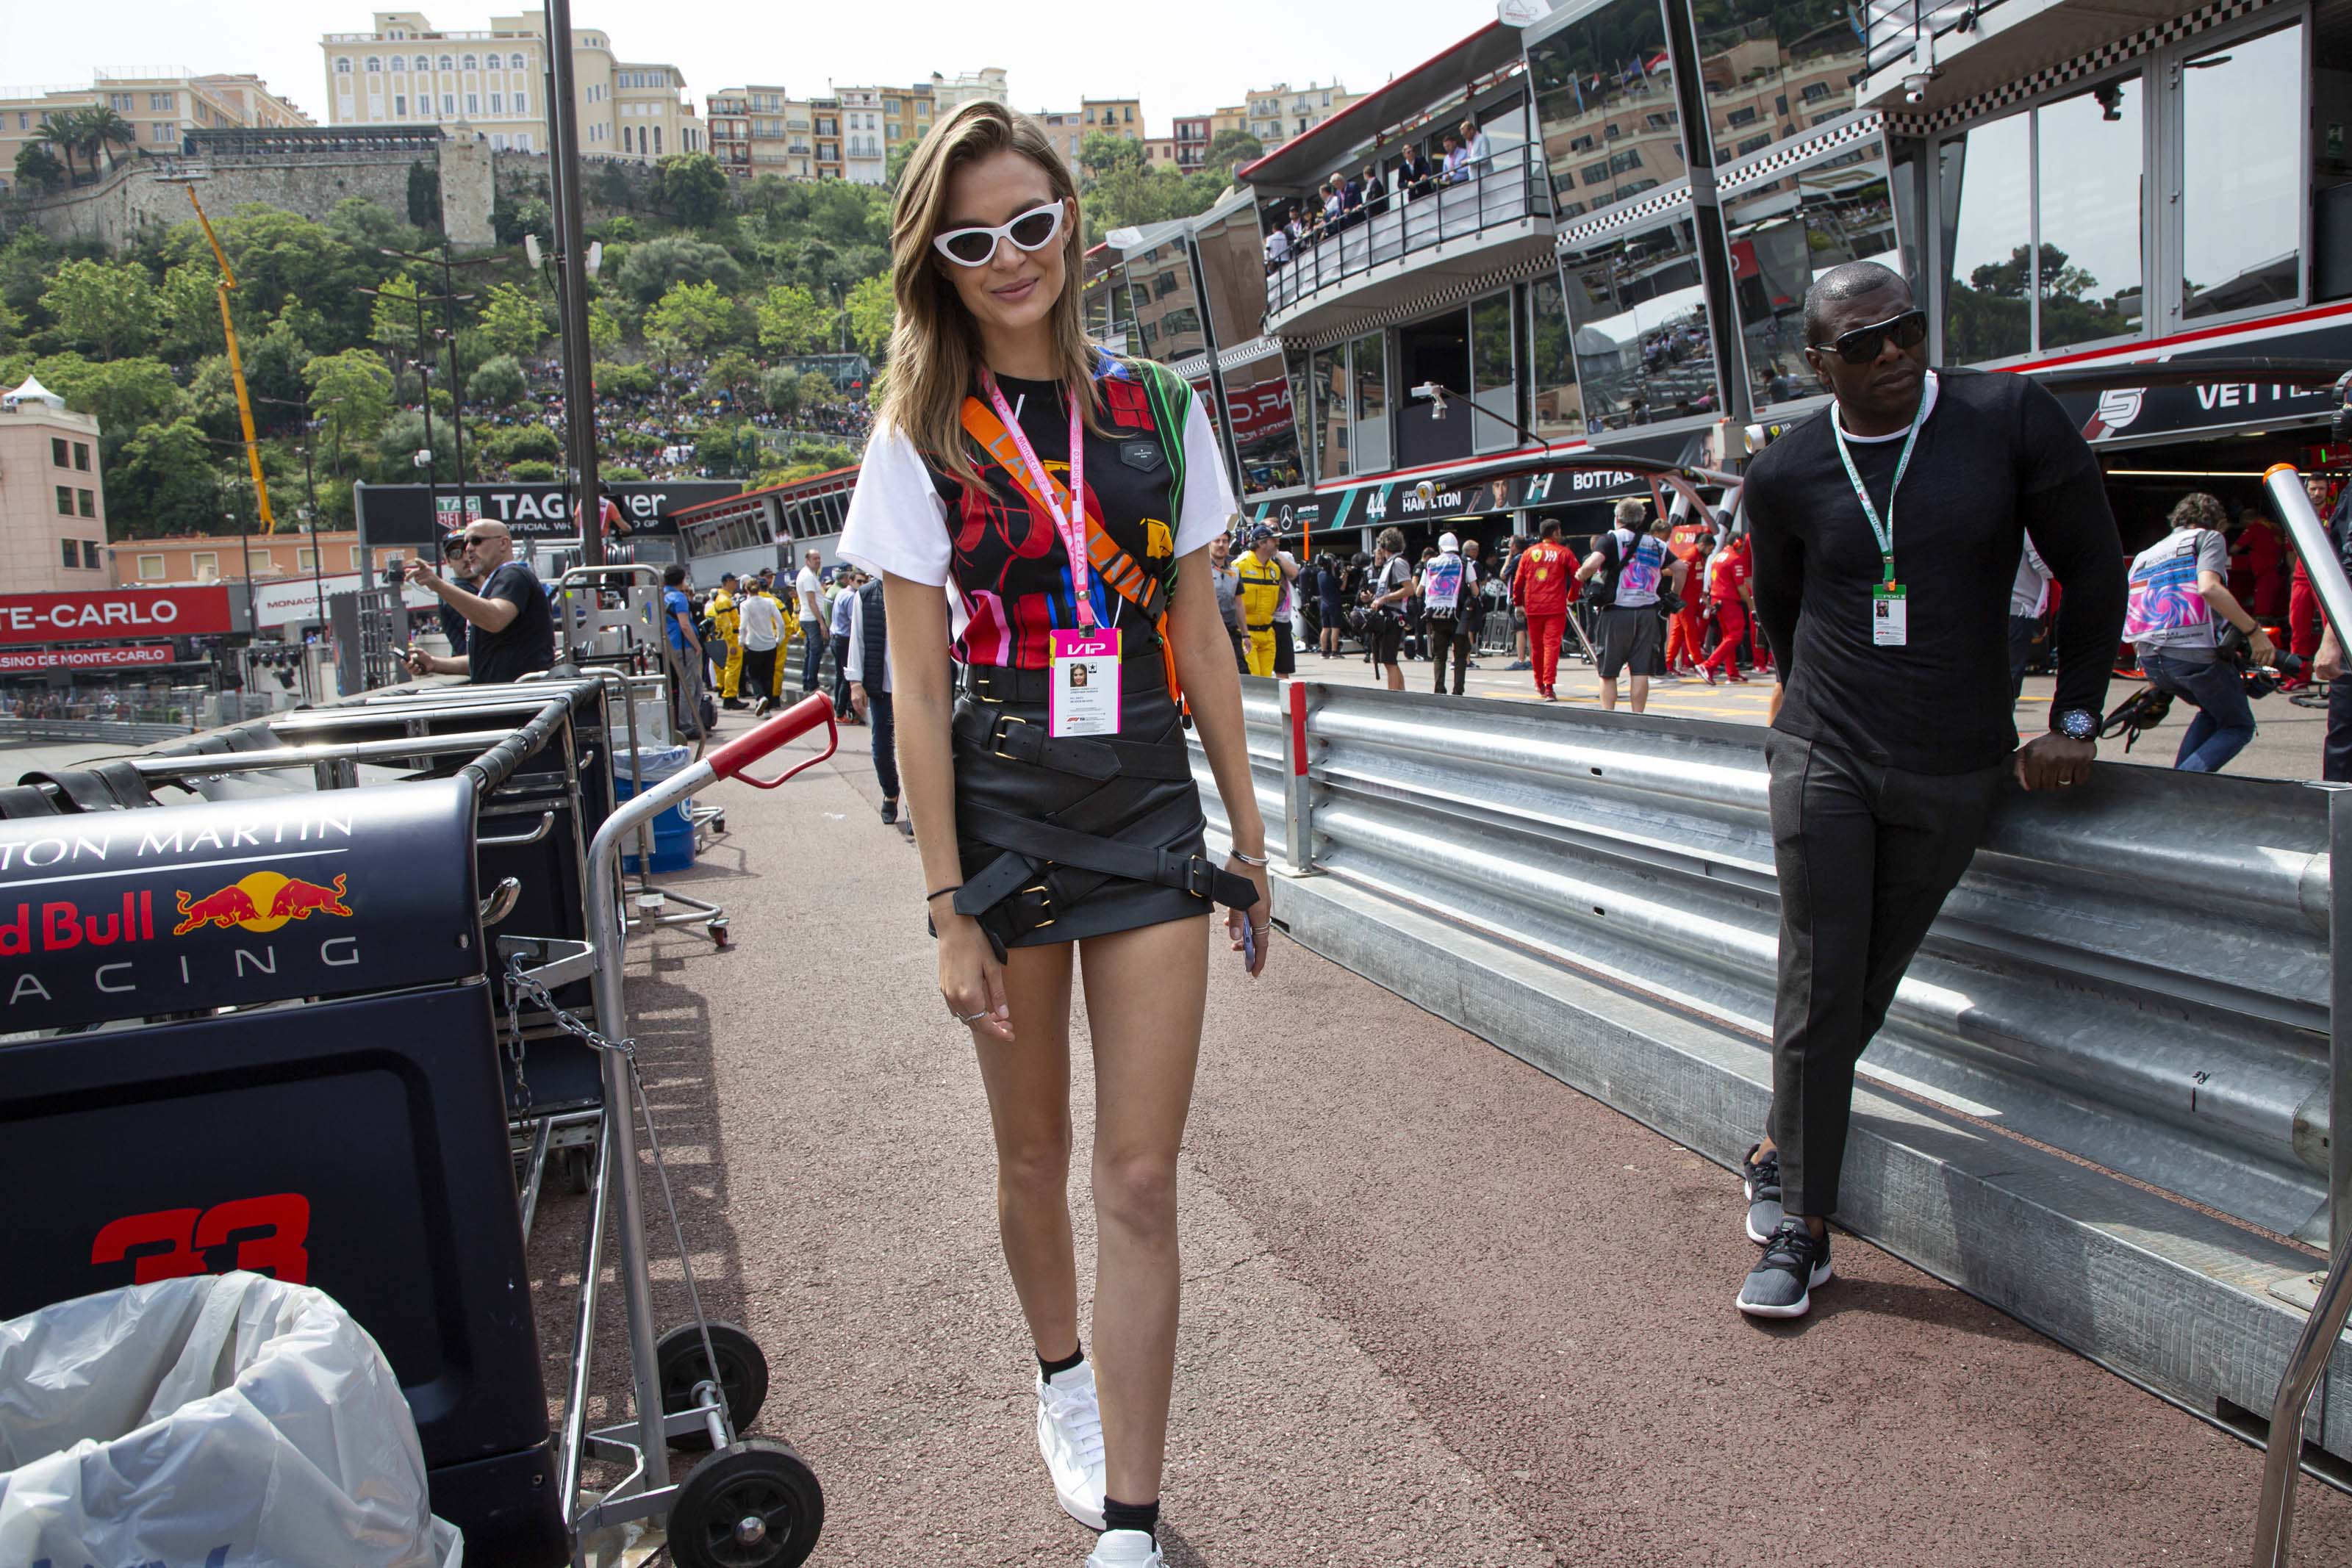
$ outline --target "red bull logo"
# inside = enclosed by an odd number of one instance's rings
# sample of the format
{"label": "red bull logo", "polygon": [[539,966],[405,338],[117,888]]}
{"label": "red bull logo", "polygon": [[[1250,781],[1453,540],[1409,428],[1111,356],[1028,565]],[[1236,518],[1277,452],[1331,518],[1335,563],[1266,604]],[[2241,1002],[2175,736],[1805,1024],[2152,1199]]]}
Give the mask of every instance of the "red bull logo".
{"label": "red bull logo", "polygon": [[306,920],[313,914],[349,917],[353,912],[345,902],[346,877],[338,873],[330,886],[267,871],[252,873],[236,882],[199,898],[184,890],[177,894],[177,909],[181,918],[172,934],[179,937],[210,925],[222,929],[237,928],[255,933],[272,932],[290,920]]}

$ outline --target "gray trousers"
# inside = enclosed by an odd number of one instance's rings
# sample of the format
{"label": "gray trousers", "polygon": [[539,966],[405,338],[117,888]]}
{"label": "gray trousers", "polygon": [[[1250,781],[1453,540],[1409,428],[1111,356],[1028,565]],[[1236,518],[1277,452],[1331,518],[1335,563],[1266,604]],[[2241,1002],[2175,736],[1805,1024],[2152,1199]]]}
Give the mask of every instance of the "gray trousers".
{"label": "gray trousers", "polygon": [[1769,807],[1781,908],[1773,1038],[1773,1092],[1769,1126],[1780,1155],[1784,1209],[1792,1216],[1828,1218],[1837,1209],[1857,1061],[1885,1020],[1902,977],[1980,841],[2010,765],[1945,777],[1876,766],[1827,743],[1811,742],[1774,730],[1766,737]]}

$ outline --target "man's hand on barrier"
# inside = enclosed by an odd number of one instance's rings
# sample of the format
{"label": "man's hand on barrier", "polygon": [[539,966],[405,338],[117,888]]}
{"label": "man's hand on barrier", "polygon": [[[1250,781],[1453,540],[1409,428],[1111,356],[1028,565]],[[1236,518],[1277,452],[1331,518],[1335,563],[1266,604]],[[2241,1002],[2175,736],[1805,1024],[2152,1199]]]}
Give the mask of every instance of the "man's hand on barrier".
{"label": "man's hand on barrier", "polygon": [[2076,740],[2053,731],[2037,737],[2021,747],[2015,755],[2014,770],[2020,784],[2027,789],[2070,787],[2088,782],[2096,749],[2095,741]]}

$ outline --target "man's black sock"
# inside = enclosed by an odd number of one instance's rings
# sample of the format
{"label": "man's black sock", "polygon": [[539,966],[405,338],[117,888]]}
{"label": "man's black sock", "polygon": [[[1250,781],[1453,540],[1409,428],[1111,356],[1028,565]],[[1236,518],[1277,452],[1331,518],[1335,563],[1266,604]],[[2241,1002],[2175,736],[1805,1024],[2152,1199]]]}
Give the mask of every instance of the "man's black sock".
{"label": "man's black sock", "polygon": [[1074,1369],[1084,1361],[1084,1352],[1082,1343],[1068,1357],[1049,1363],[1040,1356],[1039,1361],[1042,1376],[1049,1382],[1057,1374]]}
{"label": "man's black sock", "polygon": [[1106,1497],[1103,1510],[1106,1532],[1119,1530],[1141,1531],[1156,1539],[1156,1530],[1160,1515],[1160,1505],[1157,1500],[1143,1504],[1129,1504]]}

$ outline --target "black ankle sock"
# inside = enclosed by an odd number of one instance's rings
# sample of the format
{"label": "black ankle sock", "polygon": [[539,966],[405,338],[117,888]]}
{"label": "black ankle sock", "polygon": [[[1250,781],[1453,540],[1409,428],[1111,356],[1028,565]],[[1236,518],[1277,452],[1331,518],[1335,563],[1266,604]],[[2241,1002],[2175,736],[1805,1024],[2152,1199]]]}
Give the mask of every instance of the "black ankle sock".
{"label": "black ankle sock", "polygon": [[1084,1361],[1084,1353],[1082,1343],[1067,1357],[1057,1361],[1048,1362],[1042,1357],[1038,1358],[1042,1375],[1048,1381],[1060,1373],[1074,1369]]}
{"label": "black ankle sock", "polygon": [[1156,1539],[1156,1530],[1160,1514],[1160,1505],[1157,1500],[1143,1504],[1129,1504],[1106,1497],[1103,1507],[1105,1531],[1131,1530],[1143,1531]]}

